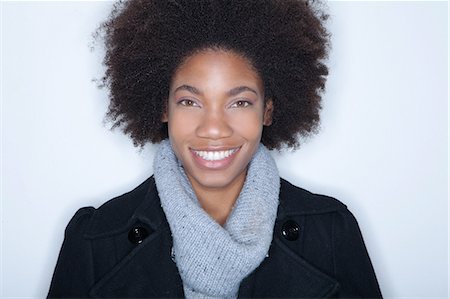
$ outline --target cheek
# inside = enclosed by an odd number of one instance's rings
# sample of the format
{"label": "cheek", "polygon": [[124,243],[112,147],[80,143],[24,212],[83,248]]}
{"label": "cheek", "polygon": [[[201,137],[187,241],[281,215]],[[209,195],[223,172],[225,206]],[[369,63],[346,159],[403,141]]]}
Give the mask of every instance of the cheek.
{"label": "cheek", "polygon": [[230,123],[232,123],[233,130],[237,133],[243,137],[248,140],[255,140],[259,141],[261,139],[262,129],[263,129],[262,114],[260,113],[242,113],[242,115],[235,115],[230,118]]}
{"label": "cheek", "polygon": [[190,116],[189,113],[183,112],[179,110],[173,109],[169,111],[168,122],[168,129],[169,137],[173,138],[174,137],[179,137],[183,138],[183,136],[189,135],[193,127],[195,127],[198,117]]}

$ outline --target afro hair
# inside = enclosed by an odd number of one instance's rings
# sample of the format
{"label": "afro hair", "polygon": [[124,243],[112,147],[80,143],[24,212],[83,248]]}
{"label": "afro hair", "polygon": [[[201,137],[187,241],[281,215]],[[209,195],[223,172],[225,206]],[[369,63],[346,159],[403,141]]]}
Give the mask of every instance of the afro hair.
{"label": "afro hair", "polygon": [[99,31],[104,40],[106,51],[104,62],[106,70],[103,82],[109,90],[110,103],[106,117],[112,124],[112,128],[120,127],[132,139],[135,146],[143,146],[148,142],[157,143],[168,137],[167,124],[160,120],[166,108],[171,79],[178,66],[194,52],[212,48],[232,51],[245,57],[260,75],[264,83],[265,97],[273,101],[274,108],[272,125],[264,127],[261,142],[270,149],[280,149],[284,146],[295,148],[300,145],[299,137],[306,137],[317,132],[320,119],[321,95],[324,90],[328,69],[324,62],[327,57],[329,48],[329,34],[324,24],[328,16],[321,7],[321,3],[301,0],[246,0],[242,1],[222,0],[129,0],[116,3],[110,16],[100,27]]}

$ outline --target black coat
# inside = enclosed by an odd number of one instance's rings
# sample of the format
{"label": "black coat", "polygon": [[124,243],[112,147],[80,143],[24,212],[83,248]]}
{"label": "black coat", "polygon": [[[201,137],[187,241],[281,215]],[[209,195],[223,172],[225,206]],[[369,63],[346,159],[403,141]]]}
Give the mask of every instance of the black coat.
{"label": "black coat", "polygon": [[[176,297],[184,297],[182,283],[175,263],[171,260],[172,239],[169,227],[160,203],[153,176],[132,191],[109,201],[97,209],[90,207],[80,209],[67,226],[64,240],[50,287],[48,297],[99,297],[103,298]],[[305,298],[340,297],[377,298],[382,296],[356,220],[343,204],[335,199],[310,193],[282,179],[279,204],[273,238],[268,257],[240,284],[239,297],[288,297]]]}

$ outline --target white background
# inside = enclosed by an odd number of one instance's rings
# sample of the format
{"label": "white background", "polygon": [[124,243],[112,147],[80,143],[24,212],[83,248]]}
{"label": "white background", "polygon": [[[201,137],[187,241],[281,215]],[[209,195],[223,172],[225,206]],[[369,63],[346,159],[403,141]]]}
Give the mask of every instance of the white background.
{"label": "white background", "polygon": [[[321,132],[296,152],[274,153],[282,175],[295,184],[315,192],[333,196],[346,203],[358,219],[384,295],[388,298],[445,298],[448,294],[448,56],[448,4],[444,2],[333,2],[329,3],[332,18],[329,23],[333,44],[329,65],[331,70],[324,102]],[[101,47],[90,52],[91,35],[101,21],[107,17],[112,2],[2,2],[1,121],[1,297],[45,297],[63,237],[64,228],[75,211],[81,206],[92,205],[96,207],[112,197],[132,189],[152,173],[153,145],[138,153],[130,141],[118,131],[112,132],[102,122],[107,106],[106,91],[98,89],[92,79],[101,77]]]}

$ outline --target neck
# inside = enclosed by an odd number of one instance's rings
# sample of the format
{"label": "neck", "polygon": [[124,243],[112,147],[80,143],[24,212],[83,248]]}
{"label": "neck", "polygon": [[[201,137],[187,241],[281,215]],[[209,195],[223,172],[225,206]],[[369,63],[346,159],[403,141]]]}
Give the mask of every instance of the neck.
{"label": "neck", "polygon": [[223,226],[231,212],[236,201],[243,187],[246,176],[246,171],[244,171],[239,176],[228,185],[220,188],[209,188],[201,185],[192,178],[188,177],[199,202],[204,210],[218,223]]}

